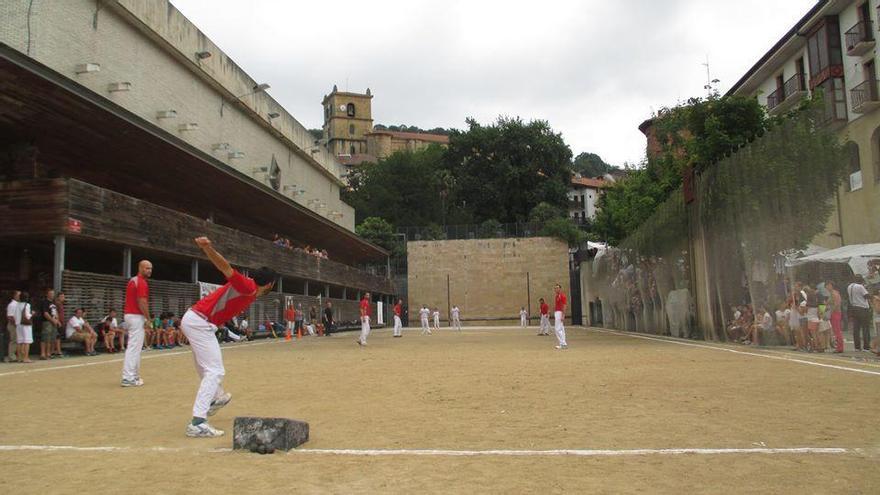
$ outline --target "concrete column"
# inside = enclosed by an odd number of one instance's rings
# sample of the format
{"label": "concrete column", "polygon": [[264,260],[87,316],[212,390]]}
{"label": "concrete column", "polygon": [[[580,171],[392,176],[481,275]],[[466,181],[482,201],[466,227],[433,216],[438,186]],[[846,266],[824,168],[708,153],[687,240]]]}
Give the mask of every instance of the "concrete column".
{"label": "concrete column", "polygon": [[283,277],[279,277],[276,285],[278,294],[279,293],[283,293]]}
{"label": "concrete column", "polygon": [[62,275],[64,270],[65,260],[65,252],[66,242],[65,236],[61,235],[54,236],[54,254],[53,277],[53,287],[56,293],[62,289]]}
{"label": "concrete column", "polygon": [[348,288],[344,287],[342,289],[342,298],[344,301],[347,297],[347,289]]}
{"label": "concrete column", "polygon": [[197,259],[193,259],[192,261],[191,259],[191,280],[194,284],[199,282],[199,266],[198,261]]}
{"label": "concrete column", "polygon": [[309,281],[307,280],[305,281],[304,282],[304,295],[308,295],[309,293]]}
{"label": "concrete column", "polygon": [[131,264],[132,266],[132,253],[130,247],[123,247],[122,274],[124,278],[128,279],[132,277]]}
{"label": "concrete column", "polygon": [[386,278],[389,279],[391,278],[391,274],[390,271],[391,267],[390,260],[390,256],[387,256],[386,259]]}
{"label": "concrete column", "polygon": [[329,298],[330,296],[330,288],[329,284],[325,284],[323,294],[325,298]]}

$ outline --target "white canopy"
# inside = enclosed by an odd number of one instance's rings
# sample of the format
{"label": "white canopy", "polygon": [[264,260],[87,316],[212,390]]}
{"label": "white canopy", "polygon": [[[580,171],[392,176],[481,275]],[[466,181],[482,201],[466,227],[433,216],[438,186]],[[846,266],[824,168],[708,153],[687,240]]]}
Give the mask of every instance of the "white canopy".
{"label": "white canopy", "polygon": [[823,263],[848,263],[854,274],[858,274],[868,278],[870,270],[868,264],[871,259],[880,260],[880,243],[873,244],[849,245],[835,249],[814,254],[797,259],[787,261],[785,266],[792,267],[814,262]]}

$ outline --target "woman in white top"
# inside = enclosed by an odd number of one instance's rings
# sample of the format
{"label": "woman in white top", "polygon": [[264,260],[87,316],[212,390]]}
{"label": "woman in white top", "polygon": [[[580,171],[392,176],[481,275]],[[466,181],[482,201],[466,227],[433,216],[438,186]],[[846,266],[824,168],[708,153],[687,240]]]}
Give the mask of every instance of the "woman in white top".
{"label": "woman in white top", "polygon": [[33,315],[28,292],[23,292],[19,301],[16,319],[17,355],[17,360],[22,363],[33,363],[29,358],[30,346],[33,342],[33,329],[32,325]]}

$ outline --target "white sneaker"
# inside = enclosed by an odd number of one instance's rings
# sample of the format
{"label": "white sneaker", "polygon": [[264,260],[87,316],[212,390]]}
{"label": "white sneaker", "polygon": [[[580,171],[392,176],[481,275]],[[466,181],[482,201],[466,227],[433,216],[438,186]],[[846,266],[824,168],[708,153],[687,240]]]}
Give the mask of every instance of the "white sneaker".
{"label": "white sneaker", "polygon": [[554,349],[565,350],[569,347],[566,345],[558,345],[554,347],[556,348]]}
{"label": "white sneaker", "polygon": [[213,427],[206,422],[196,425],[188,424],[186,428],[186,436],[196,438],[206,438],[223,436],[224,432]]}
{"label": "white sneaker", "polygon": [[122,379],[121,384],[122,387],[140,387],[144,385],[144,381],[140,378],[135,378],[137,379],[133,380]]}
{"label": "white sneaker", "polygon": [[222,396],[212,402],[209,408],[207,415],[212,416],[218,412],[222,408],[228,404],[231,400],[232,394],[227,392]]}

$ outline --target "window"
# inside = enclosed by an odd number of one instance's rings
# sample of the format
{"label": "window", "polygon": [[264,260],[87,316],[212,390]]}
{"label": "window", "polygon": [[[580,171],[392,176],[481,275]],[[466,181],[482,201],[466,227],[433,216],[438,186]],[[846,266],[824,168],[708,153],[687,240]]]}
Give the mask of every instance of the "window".
{"label": "window", "polygon": [[827,79],[823,82],[815,86],[815,89],[823,95],[824,109],[822,124],[828,124],[834,121],[845,121],[847,118],[847,106],[843,78],[836,77]]}
{"label": "window", "polygon": [[355,117],[356,115],[355,109],[355,105],[352,103],[348,103],[346,106],[347,116],[350,117]]}
{"label": "window", "polygon": [[843,76],[841,41],[838,18],[833,16],[823,18],[816,27],[809,33],[807,43],[810,68],[810,79],[811,87],[815,87],[832,77],[839,77]]}
{"label": "window", "polygon": [[849,142],[846,146],[847,152],[849,156],[849,175],[847,187],[847,191],[856,191],[862,188],[862,174],[860,162],[859,149],[858,145],[853,142]]}
{"label": "window", "polygon": [[355,133],[355,127],[352,123],[349,127],[349,133],[350,135],[354,135]]}
{"label": "window", "polygon": [[350,154],[352,155],[356,154],[356,149],[354,145],[353,144],[350,148]]}

